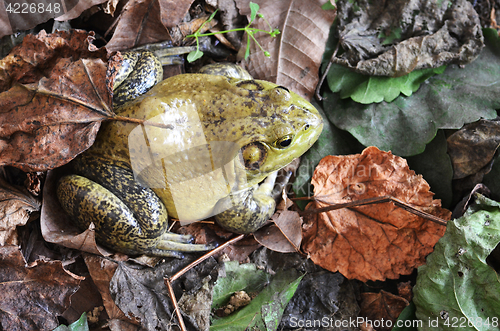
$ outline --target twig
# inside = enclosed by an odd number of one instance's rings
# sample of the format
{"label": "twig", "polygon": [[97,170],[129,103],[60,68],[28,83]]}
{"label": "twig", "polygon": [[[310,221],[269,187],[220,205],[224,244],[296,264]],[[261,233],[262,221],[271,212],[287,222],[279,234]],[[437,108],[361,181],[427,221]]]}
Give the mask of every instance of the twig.
{"label": "twig", "polygon": [[314,200],[330,205],[326,207],[314,209],[311,209],[299,212],[301,216],[317,213],[325,212],[339,209],[379,203],[392,202],[397,206],[413,214],[431,221],[441,225],[446,226],[447,225],[447,221],[438,217],[422,211],[417,209],[411,205],[398,199],[391,196],[382,196],[348,202],[345,203],[331,204],[328,202],[315,198]]}
{"label": "twig", "polygon": [[320,94],[320,90],[328,73],[331,66],[333,62],[334,57],[335,58],[339,48],[340,42],[340,40],[339,40],[333,54],[328,63],[326,68],[319,81],[316,87],[315,94],[315,96],[318,101],[322,101],[324,99],[323,98]]}
{"label": "twig", "polygon": [[114,120],[131,123],[147,126],[152,126],[167,129],[174,129],[174,125],[161,123],[153,122],[146,120],[133,118],[122,116],[114,116],[107,119],[110,120]]}
{"label": "twig", "polygon": [[245,235],[241,234],[232,239],[231,239],[220,246],[216,248],[205,254],[182,269],[172,276],[168,278],[170,282],[172,282],[176,280],[180,277],[185,273],[208,258],[214,255],[222,250],[226,247],[233,243],[234,243],[242,239]]}
{"label": "twig", "polygon": [[184,322],[176,299],[175,296],[171,282],[168,278],[165,278],[164,281],[167,287],[169,295],[173,304],[174,310],[176,314],[181,330],[182,331],[187,331]]}

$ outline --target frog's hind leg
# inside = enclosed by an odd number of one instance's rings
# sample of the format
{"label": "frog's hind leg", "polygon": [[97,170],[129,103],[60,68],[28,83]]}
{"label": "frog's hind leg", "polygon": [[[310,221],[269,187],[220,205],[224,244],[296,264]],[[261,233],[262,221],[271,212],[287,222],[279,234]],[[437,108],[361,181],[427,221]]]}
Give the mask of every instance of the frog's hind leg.
{"label": "frog's hind leg", "polygon": [[107,246],[128,254],[148,254],[166,256],[177,256],[180,254],[170,252],[175,250],[190,251],[205,251],[213,248],[213,246],[189,244],[192,240],[191,236],[175,235],[168,232],[168,216],[165,206],[151,189],[143,187],[136,181],[131,171],[118,165],[106,164],[97,159],[89,158],[76,165],[74,170],[84,176],[75,175],[65,176],[59,181],[57,193],[62,206],[76,221],[80,228],[85,229],[94,222],[97,241]]}

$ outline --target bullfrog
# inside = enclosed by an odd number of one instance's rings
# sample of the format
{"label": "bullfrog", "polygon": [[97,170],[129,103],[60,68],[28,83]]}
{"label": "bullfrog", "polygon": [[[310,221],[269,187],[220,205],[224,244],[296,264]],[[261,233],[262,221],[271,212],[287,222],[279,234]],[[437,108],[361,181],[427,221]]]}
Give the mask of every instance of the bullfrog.
{"label": "bullfrog", "polygon": [[[148,60],[139,65],[126,66],[127,75],[117,74],[121,90],[115,89],[115,111],[118,116],[136,119],[136,123],[115,120],[103,123],[92,147],[72,161],[71,174],[63,177],[58,181],[57,195],[62,207],[83,230],[94,223],[97,242],[124,253],[133,255],[180,256],[180,252],[201,251],[211,249],[210,245],[191,244],[191,237],[168,232],[168,216],[186,223],[202,220],[214,216],[216,223],[229,231],[246,234],[259,229],[274,213],[276,203],[272,193],[277,171],[308,150],[318,138],[323,126],[322,118],[314,107],[306,100],[284,87],[263,80],[253,80],[247,72],[225,74],[219,70],[209,70],[202,73],[177,75],[161,81],[156,73],[161,67],[150,52],[142,52]],[[144,94],[143,81],[154,86]]]}

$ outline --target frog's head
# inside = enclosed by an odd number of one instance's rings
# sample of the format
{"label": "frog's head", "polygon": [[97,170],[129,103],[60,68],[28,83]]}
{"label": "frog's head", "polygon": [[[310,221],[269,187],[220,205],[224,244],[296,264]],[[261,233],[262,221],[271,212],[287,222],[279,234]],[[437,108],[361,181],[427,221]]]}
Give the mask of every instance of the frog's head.
{"label": "frog's head", "polygon": [[[254,110],[254,119],[251,114],[248,123],[252,123],[247,128],[246,142],[241,149],[249,183],[253,184],[261,180],[273,171],[283,168],[294,159],[301,156],[316,142],[323,128],[323,119],[317,110],[308,101],[284,87],[263,81],[249,81],[247,85],[257,84],[259,88],[252,91],[252,99],[259,100],[261,106]],[[241,84],[240,87],[252,90],[251,86]]]}

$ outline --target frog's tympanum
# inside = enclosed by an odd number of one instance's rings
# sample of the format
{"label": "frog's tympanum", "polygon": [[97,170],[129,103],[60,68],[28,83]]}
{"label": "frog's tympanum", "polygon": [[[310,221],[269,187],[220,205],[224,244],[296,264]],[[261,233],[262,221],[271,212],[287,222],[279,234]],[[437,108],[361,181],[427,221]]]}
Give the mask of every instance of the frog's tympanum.
{"label": "frog's tympanum", "polygon": [[[142,125],[120,121],[109,121],[103,125],[92,147],[72,162],[73,175],[62,177],[58,185],[58,197],[63,207],[77,222],[85,230],[92,222],[95,226],[96,239],[101,243],[124,253],[175,256],[181,251],[207,250],[210,246],[189,244],[190,237],[168,232],[168,215],[188,223],[214,216],[218,224],[224,228],[237,233],[250,233],[261,227],[274,212],[275,202],[272,193],[277,171],[308,150],[317,139],[322,129],[322,118],[311,104],[286,88],[264,81],[210,74],[185,74],[172,77],[158,83],[150,74],[150,66],[139,65],[139,73],[130,75],[115,92],[116,114],[145,121]],[[136,89],[138,79],[156,85],[144,94]]]}

